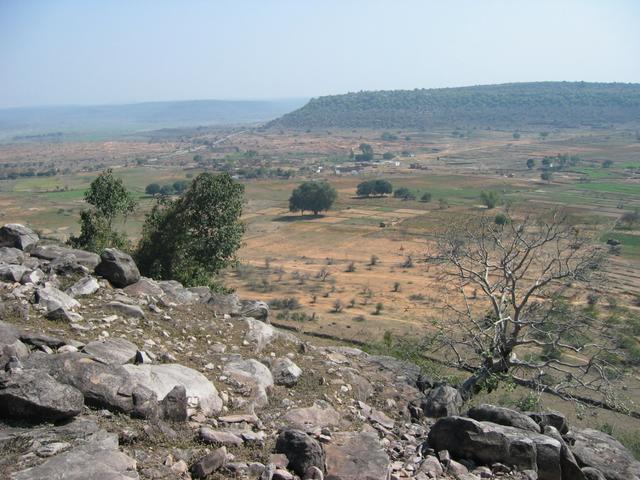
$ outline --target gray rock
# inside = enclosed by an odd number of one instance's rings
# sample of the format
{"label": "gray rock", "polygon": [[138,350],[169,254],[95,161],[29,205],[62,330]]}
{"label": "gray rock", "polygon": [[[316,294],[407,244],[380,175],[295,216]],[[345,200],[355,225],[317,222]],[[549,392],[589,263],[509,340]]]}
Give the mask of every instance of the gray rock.
{"label": "gray rock", "polygon": [[83,347],[83,352],[89,355],[94,359],[102,363],[117,365],[122,365],[133,362],[136,356],[138,350],[136,345],[129,341],[123,338],[114,337],[110,337],[103,340],[90,342]]}
{"label": "gray rock", "polygon": [[237,294],[226,294],[212,293],[207,303],[211,306],[216,314],[222,315],[226,314],[236,316],[240,315],[240,313],[242,306],[239,298]]}
{"label": "gray rock", "polygon": [[75,273],[88,273],[89,271],[87,268],[79,264],[75,256],[71,254],[67,254],[56,258],[49,263],[48,267],[48,271],[63,276],[68,276]]}
{"label": "gray rock", "polygon": [[327,402],[323,400],[316,400],[312,407],[290,409],[282,418],[285,425],[295,429],[310,432],[323,428],[330,427],[336,427],[340,425],[340,414]]}
{"label": "gray rock", "polygon": [[36,290],[36,296],[38,303],[44,307],[47,313],[51,312],[60,308],[71,310],[80,306],[79,302],[60,290],[51,286],[44,287],[41,287]]}
{"label": "gray rock", "polygon": [[42,259],[52,261],[65,256],[73,256],[77,264],[85,267],[92,271],[100,262],[100,256],[92,252],[70,248],[59,245],[39,245],[30,252],[31,256]]}
{"label": "gray rock", "polygon": [[583,475],[586,480],[607,480],[603,473],[598,470],[592,467],[584,467],[582,470]]}
{"label": "gray rock", "polygon": [[111,282],[114,286],[122,288],[137,282],[140,278],[140,274],[136,265],[131,256],[117,249],[107,248],[101,253],[101,262],[95,268],[96,273]]}
{"label": "gray rock", "polygon": [[302,374],[302,370],[292,361],[288,358],[285,357],[274,360],[271,370],[276,385],[281,385],[289,387],[293,387],[297,384],[298,380]]}
{"label": "gray rock", "polygon": [[216,445],[237,446],[241,446],[243,443],[243,439],[231,432],[214,430],[208,427],[201,427],[198,432],[199,437],[203,442]]}
{"label": "gray rock", "polygon": [[640,478],[640,464],[622,444],[609,435],[594,429],[584,429],[573,432],[575,443],[570,449],[581,467],[591,467],[600,471],[607,480],[636,480]]}
{"label": "gray rock", "polygon": [[214,385],[203,375],[195,370],[178,364],[150,364],[133,365],[129,364],[121,367],[130,375],[130,382],[145,386],[156,393],[158,399],[164,399],[175,386],[181,385],[185,387],[190,409],[200,408],[205,415],[209,416],[220,412],[223,404]]}
{"label": "gray rock", "polygon": [[553,426],[563,435],[567,433],[569,429],[567,419],[563,413],[555,411],[548,411],[544,412],[526,412],[524,413],[534,420],[540,427],[542,432],[546,426]]}
{"label": "gray rock", "polygon": [[144,318],[145,314],[141,307],[137,305],[133,305],[120,302],[116,301],[113,301],[106,304],[105,308],[118,313],[125,317],[132,318]]}
{"label": "gray rock", "polygon": [[270,370],[263,364],[253,359],[248,359],[244,360],[238,360],[232,361],[226,364],[223,369],[223,374],[227,376],[232,382],[251,390],[251,399],[254,406],[260,408],[266,406],[268,402],[267,390],[274,386],[274,381]]}
{"label": "gray rock", "polygon": [[302,431],[288,429],[281,432],[278,436],[276,440],[275,452],[285,454],[289,461],[288,468],[302,477],[309,467],[314,466],[324,471],[325,459],[325,453],[320,443]]}
{"label": "gray rock", "polygon": [[178,304],[188,304],[193,303],[199,300],[199,296],[187,289],[179,282],[173,280],[169,281],[163,281],[157,282],[165,297],[165,300]]}
{"label": "gray rock", "polygon": [[574,456],[558,431],[555,427],[549,425],[544,428],[544,434],[558,441],[561,446],[561,458],[560,460],[562,476],[562,480],[585,480],[585,476],[578,465]]}
{"label": "gray rock", "polygon": [[435,418],[459,415],[463,400],[458,390],[448,385],[440,385],[430,390],[420,404],[425,416]]}
{"label": "gray rock", "polygon": [[98,479],[103,480],[130,480],[139,478],[136,469],[136,461],[118,450],[118,439],[116,435],[103,431],[99,431],[91,436],[87,442],[66,452],[57,455],[38,466],[12,474],[11,480],[59,479],[74,480]]}
{"label": "gray rock", "polygon": [[333,434],[331,442],[325,445],[326,459],[326,480],[378,480],[388,478],[390,467],[390,460],[381,445],[376,434],[371,432],[340,432]]}
{"label": "gray rock", "polygon": [[0,263],[9,264],[14,264],[19,265],[24,262],[24,254],[22,250],[12,247],[0,247]]}
{"label": "gray rock", "polygon": [[200,479],[206,478],[208,476],[212,473],[222,468],[226,463],[227,454],[226,447],[222,447],[205,456],[192,465],[190,471],[193,478]]}
{"label": "gray rock", "polygon": [[44,272],[38,268],[30,271],[25,272],[21,278],[20,283],[24,285],[31,284],[36,284],[40,283],[44,280],[46,276]]}
{"label": "gray rock", "polygon": [[540,480],[561,480],[560,460],[561,456],[561,445],[557,440],[542,434],[487,422],[480,422],[467,418],[452,416],[439,419],[432,427],[429,432],[428,441],[429,446],[437,451],[448,450],[454,458],[465,459],[470,459],[480,464],[491,464],[497,462],[516,466],[520,469],[524,470],[528,469],[537,470]]}
{"label": "gray rock", "polygon": [[10,374],[0,373],[0,414],[5,418],[15,420],[25,420],[37,422],[44,421],[56,421],[71,418],[81,413],[84,403],[82,393],[73,387],[60,383],[47,374],[36,370],[24,370]]}
{"label": "gray rock", "polygon": [[270,309],[267,303],[262,301],[247,301],[249,302],[244,302],[240,312],[240,316],[248,317],[267,322],[270,311]]}
{"label": "gray rock", "polygon": [[510,426],[538,433],[541,432],[539,425],[530,417],[517,411],[502,407],[486,404],[481,404],[471,408],[466,416],[479,421],[486,421],[502,425]]}
{"label": "gray rock", "polygon": [[67,289],[66,293],[73,297],[83,296],[90,295],[94,293],[99,290],[99,286],[98,282],[94,277],[90,276],[86,276],[76,282],[70,287]]}
{"label": "gray rock", "polygon": [[177,385],[160,401],[160,410],[163,419],[176,422],[185,422],[188,418],[188,401],[186,389],[183,385]]}
{"label": "gray rock", "polygon": [[20,339],[21,334],[19,330],[11,324],[1,321],[0,322],[0,370],[4,369],[12,356],[20,360],[25,360],[29,355],[29,349]]}
{"label": "gray rock", "polygon": [[267,346],[276,340],[281,340],[295,344],[300,343],[299,339],[292,334],[275,328],[271,325],[255,319],[253,318],[245,318],[244,321],[247,327],[247,329],[244,340],[255,346],[256,353],[260,352]]}
{"label": "gray rock", "polygon": [[10,264],[0,264],[0,280],[7,282],[20,282],[24,275],[30,271],[30,269],[22,265]]}
{"label": "gray rock", "polygon": [[77,322],[81,321],[83,318],[80,314],[73,312],[68,309],[64,307],[60,307],[46,313],[45,317],[51,320],[65,321],[70,323]]}
{"label": "gray rock", "polygon": [[13,247],[25,251],[33,249],[39,240],[38,235],[31,229],[20,224],[7,224],[0,228],[0,247]]}
{"label": "gray rock", "polygon": [[159,285],[155,280],[144,277],[141,277],[138,282],[126,286],[123,290],[126,294],[135,297],[142,297],[146,296],[155,297],[161,297],[164,293],[163,289]]}
{"label": "gray rock", "polygon": [[42,333],[22,332],[20,335],[20,340],[26,344],[38,347],[45,345],[51,348],[57,349],[65,345],[67,343],[65,341],[59,338]]}
{"label": "gray rock", "polygon": [[88,405],[112,409],[118,411],[129,412],[133,411],[133,393],[135,385],[128,373],[123,367],[103,364],[94,360],[89,356],[82,353],[59,353],[55,355],[49,355],[39,352],[34,352],[24,362],[25,368],[35,368],[47,373],[60,382],[74,387],[82,392]]}

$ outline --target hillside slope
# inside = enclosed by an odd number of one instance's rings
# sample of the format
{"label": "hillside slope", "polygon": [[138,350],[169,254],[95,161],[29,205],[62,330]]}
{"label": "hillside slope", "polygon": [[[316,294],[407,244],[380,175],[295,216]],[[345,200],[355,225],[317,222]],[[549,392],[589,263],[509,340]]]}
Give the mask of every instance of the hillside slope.
{"label": "hillside slope", "polygon": [[640,84],[567,82],[535,82],[450,88],[380,91],[367,91],[314,98],[303,107],[269,123],[269,127],[304,128],[381,128],[486,127],[516,128],[535,125],[565,127],[633,122],[640,120]]}

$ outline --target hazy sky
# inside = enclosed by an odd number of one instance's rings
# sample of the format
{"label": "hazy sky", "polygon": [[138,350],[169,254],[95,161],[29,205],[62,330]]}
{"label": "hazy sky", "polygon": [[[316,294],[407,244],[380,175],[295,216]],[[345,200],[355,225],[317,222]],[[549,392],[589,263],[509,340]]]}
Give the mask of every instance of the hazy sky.
{"label": "hazy sky", "polygon": [[571,80],[640,82],[640,0],[421,0],[236,0],[232,1],[160,0],[0,0],[0,107],[59,104],[96,104],[188,99],[239,99],[307,97],[361,90],[453,86],[539,80]]}

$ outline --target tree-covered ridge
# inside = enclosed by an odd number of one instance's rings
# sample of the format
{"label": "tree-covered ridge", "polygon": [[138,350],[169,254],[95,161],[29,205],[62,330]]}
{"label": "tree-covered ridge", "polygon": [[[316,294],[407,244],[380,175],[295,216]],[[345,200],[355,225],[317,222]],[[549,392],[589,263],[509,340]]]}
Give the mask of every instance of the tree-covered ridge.
{"label": "tree-covered ridge", "polygon": [[639,121],[640,115],[640,84],[568,82],[535,82],[450,88],[379,91],[367,91],[314,98],[303,107],[271,122],[269,126],[300,128],[328,127],[373,128],[412,128],[467,125],[484,126],[544,125],[565,126],[594,125]]}

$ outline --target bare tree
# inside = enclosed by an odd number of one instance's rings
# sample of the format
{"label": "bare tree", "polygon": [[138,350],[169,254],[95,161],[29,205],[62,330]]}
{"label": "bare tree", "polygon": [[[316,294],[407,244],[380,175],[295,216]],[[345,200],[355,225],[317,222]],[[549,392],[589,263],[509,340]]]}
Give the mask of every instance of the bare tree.
{"label": "bare tree", "polygon": [[[562,212],[556,211],[543,218],[526,217],[518,222],[509,214],[504,226],[496,224],[492,217],[481,217],[478,221],[452,227],[439,238],[437,259],[444,265],[444,275],[460,293],[461,301],[447,306],[453,314],[432,339],[438,354],[454,365],[473,373],[460,387],[463,398],[468,399],[483,388],[491,390],[500,379],[505,377],[567,397],[577,393],[584,395],[586,391],[600,392],[602,401],[611,402],[611,381],[615,374],[614,366],[608,362],[614,345],[606,325],[597,322],[573,308],[561,295],[565,289],[593,281],[600,271],[602,252],[588,237],[572,226]],[[479,298],[474,300],[476,290]]]}

